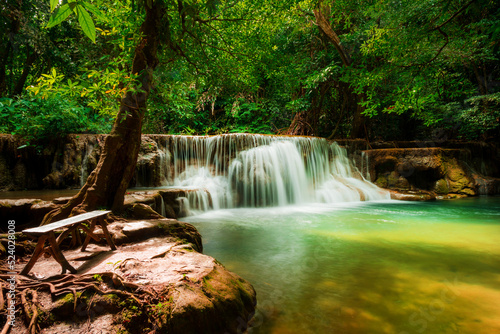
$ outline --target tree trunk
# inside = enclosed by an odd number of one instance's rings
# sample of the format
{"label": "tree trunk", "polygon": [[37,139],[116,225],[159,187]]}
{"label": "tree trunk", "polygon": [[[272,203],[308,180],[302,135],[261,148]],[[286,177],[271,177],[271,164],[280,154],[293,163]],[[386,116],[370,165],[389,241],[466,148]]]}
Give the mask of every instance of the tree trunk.
{"label": "tree trunk", "polygon": [[285,133],[285,135],[296,136],[314,136],[314,130],[310,123],[309,118],[311,111],[307,110],[305,111],[301,111],[296,113],[288,129]]}
{"label": "tree trunk", "polygon": [[365,107],[362,106],[361,103],[364,99],[364,94],[360,94],[352,93],[355,94],[356,106],[353,114],[353,118],[351,130],[349,134],[349,138],[353,138],[353,139],[362,137],[365,124],[366,121],[364,116],[363,113],[365,111]]}
{"label": "tree trunk", "polygon": [[319,10],[312,10],[315,16],[316,22],[320,30],[328,39],[334,46],[337,50],[342,60],[344,66],[351,66],[351,60],[349,55],[342,45],[340,40],[338,36],[332,28],[330,24],[324,14]]}
{"label": "tree trunk", "polygon": [[[326,11],[328,9],[320,7],[318,10],[313,10],[319,30],[325,35],[329,42],[333,44],[340,56],[345,67],[351,66],[352,62],[349,54],[342,45],[338,36],[321,10]],[[349,136],[351,138],[357,138],[362,135],[365,122],[365,119],[363,115],[364,107],[360,104],[364,99],[364,94],[357,94],[353,92],[351,88],[349,88],[350,94],[354,94],[356,106],[353,113],[353,120],[351,130]]]}
{"label": "tree trunk", "polygon": [[2,43],[1,46],[2,51],[0,51],[0,96],[7,95],[8,95],[7,89],[6,72],[7,61],[10,53],[10,49],[11,49],[10,43],[6,42],[8,43]]}
{"label": "tree trunk", "polygon": [[330,91],[330,84],[327,82],[319,84],[319,89],[315,89],[317,94],[313,97],[310,109],[302,111],[296,113],[292,122],[288,129],[285,133],[286,135],[305,136],[318,136],[319,119],[326,94]]}
{"label": "tree trunk", "polygon": [[161,1],[155,1],[151,7],[146,5],[146,17],[141,27],[142,38],[135,50],[132,68],[132,74],[138,74],[139,83],[135,91],[128,91],[122,99],[119,111],[111,132],[106,138],[101,156],[96,168],[89,176],[84,187],[68,203],[60,208],[48,213],[44,218],[42,225],[83,212],[90,211],[100,208],[110,208],[114,213],[118,213],[122,210],[125,192],[134,174],[141,141],[142,122],[146,111],[146,104],[151,88],[153,71],[158,64],[157,52],[159,44],[161,22],[164,18],[165,9]]}
{"label": "tree trunk", "polygon": [[29,46],[27,49],[27,57],[24,66],[23,71],[16,84],[12,94],[14,96],[20,95],[23,91],[26,81],[31,69],[33,64],[36,60],[38,58],[38,54],[34,50],[31,54]]}

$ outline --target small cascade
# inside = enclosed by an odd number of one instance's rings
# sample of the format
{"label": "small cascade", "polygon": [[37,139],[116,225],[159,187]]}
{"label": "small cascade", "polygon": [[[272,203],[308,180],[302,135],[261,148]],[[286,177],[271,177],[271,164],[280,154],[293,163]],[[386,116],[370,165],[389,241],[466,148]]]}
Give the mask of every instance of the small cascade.
{"label": "small cascade", "polygon": [[165,177],[165,182],[168,186],[190,190],[185,201],[190,210],[206,210],[240,207],[262,207],[312,203],[334,203],[339,202],[390,199],[388,193],[366,180],[349,159],[345,149],[322,138],[273,136],[263,135],[233,134],[214,136],[171,136],[165,146],[165,160],[172,170],[167,171],[169,178]]}
{"label": "small cascade", "polygon": [[82,165],[81,163],[80,174],[80,186],[83,187],[83,184],[84,186],[89,175],[88,168],[88,160],[94,149],[94,145],[90,142],[85,145],[85,150],[83,154]]}
{"label": "small cascade", "polygon": [[179,202],[179,212],[178,216],[181,217],[185,217],[191,215],[189,201],[187,197],[179,197],[175,200]]}
{"label": "small cascade", "polygon": [[281,206],[291,203],[302,203],[307,195],[309,186],[306,174],[306,170],[303,158],[294,144],[288,141],[280,141],[253,148],[240,152],[230,165],[229,179],[234,191],[242,196],[239,200],[238,206],[249,207],[274,206]]}
{"label": "small cascade", "polygon": [[189,208],[194,208],[198,210],[204,211],[208,211],[212,207],[215,209],[219,209],[219,207],[211,205],[211,200],[209,191],[201,190],[198,189],[187,193],[187,201],[189,205]]}
{"label": "small cascade", "polygon": [[361,154],[361,172],[362,172],[365,179],[370,181],[371,179],[370,170],[369,165],[370,167],[369,160],[369,155],[364,151],[362,151]]}
{"label": "small cascade", "polygon": [[168,185],[168,180],[170,173],[171,160],[171,156],[170,152],[167,147],[167,143],[165,138],[159,146],[158,158],[159,156],[159,171],[161,183],[162,187]]}
{"label": "small cascade", "polygon": [[160,200],[159,203],[160,207],[160,211],[159,213],[164,217],[166,217],[166,212],[164,200],[162,196],[159,196]]}

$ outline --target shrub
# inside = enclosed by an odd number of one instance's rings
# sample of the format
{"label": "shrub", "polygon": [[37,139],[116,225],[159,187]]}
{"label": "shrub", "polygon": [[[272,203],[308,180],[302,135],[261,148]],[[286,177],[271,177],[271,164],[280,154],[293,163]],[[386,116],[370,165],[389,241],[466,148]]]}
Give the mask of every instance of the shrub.
{"label": "shrub", "polygon": [[93,113],[92,109],[80,106],[73,102],[56,95],[45,98],[35,97],[19,98],[15,99],[9,98],[0,98],[0,132],[5,133],[9,133],[23,137],[29,142],[40,142],[62,138],[70,133],[104,133],[109,132],[111,124],[110,120],[103,116]]}

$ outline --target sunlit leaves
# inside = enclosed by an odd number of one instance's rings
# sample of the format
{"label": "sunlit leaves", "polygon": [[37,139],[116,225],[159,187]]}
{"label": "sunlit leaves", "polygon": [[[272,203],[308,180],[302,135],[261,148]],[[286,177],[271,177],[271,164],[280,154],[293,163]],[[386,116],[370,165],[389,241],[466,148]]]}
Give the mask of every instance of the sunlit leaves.
{"label": "sunlit leaves", "polygon": [[55,10],[51,16],[47,25],[47,28],[50,28],[59,24],[66,20],[70,15],[72,12],[72,10],[75,5],[74,3],[71,3],[71,7],[70,4],[65,4],[55,9]]}
{"label": "sunlit leaves", "polygon": [[96,36],[96,30],[92,19],[89,14],[82,5],[77,5],[77,8],[78,20],[81,27],[86,36],[90,38],[93,42],[95,42]]}
{"label": "sunlit leaves", "polygon": [[54,11],[54,10],[57,6],[59,4],[59,0],[50,0],[50,10],[53,11]]}
{"label": "sunlit leaves", "polygon": [[95,43],[96,37],[96,29],[93,20],[88,11],[95,15],[100,21],[106,21],[106,18],[97,7],[86,1],[80,0],[71,0],[57,7],[59,0],[50,0],[51,10],[52,14],[47,25],[47,29],[53,27],[68,19],[72,13],[76,14],[80,26],[85,35]]}
{"label": "sunlit leaves", "polygon": [[90,12],[94,15],[95,15],[97,19],[104,22],[108,20],[107,19],[103,14],[97,7],[92,4],[84,1],[80,4],[84,7]]}

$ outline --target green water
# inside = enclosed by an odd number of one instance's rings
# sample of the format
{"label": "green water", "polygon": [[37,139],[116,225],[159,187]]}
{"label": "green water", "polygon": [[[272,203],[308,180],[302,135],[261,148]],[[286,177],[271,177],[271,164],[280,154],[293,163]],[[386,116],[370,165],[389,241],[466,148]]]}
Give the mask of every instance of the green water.
{"label": "green water", "polygon": [[250,281],[257,291],[258,309],[250,333],[476,333],[500,333],[500,197],[485,197],[460,200],[428,203],[396,202],[345,204],[334,207],[315,206],[266,209],[241,209],[217,211],[182,219],[193,223],[203,236],[204,252],[218,259],[230,270]]}

